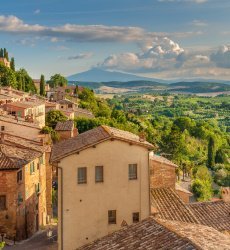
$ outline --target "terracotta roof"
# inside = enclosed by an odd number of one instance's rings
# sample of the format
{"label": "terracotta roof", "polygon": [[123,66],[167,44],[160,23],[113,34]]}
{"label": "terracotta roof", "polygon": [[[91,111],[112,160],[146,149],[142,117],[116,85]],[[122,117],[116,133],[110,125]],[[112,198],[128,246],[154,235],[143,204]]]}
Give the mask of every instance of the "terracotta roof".
{"label": "terracotta roof", "polygon": [[15,107],[19,107],[25,109],[34,107],[39,106],[43,104],[45,104],[37,101],[32,102],[34,101],[22,101],[24,102],[19,102],[7,103],[6,106],[8,107],[12,106]]}
{"label": "terracotta roof", "polygon": [[168,250],[189,250],[193,249],[216,250],[226,250],[230,249],[230,238],[212,228],[206,226],[195,224],[179,222],[175,221],[155,220],[151,217],[140,222],[127,227],[120,230],[84,246],[78,249],[81,250],[135,250],[151,250],[155,249]]}
{"label": "terracotta roof", "polygon": [[158,211],[155,211],[158,218],[169,220],[173,220],[186,222],[191,223],[198,223],[198,221],[192,212],[180,198],[173,189],[169,188],[153,188],[155,189],[151,189],[151,205]]}
{"label": "terracotta roof", "polygon": [[41,156],[41,153],[38,152],[27,148],[24,148],[13,145],[3,144],[1,142],[0,147],[0,170],[13,169],[18,169],[23,166],[27,164],[37,158]]}
{"label": "terracotta roof", "polygon": [[169,230],[151,218],[149,218],[140,222],[127,227],[111,234],[82,247],[78,250],[132,250],[151,250],[155,249],[168,250],[173,250],[184,249],[188,250],[197,249],[195,245],[191,243],[188,239],[179,236],[175,233]]}
{"label": "terracotta roof", "polygon": [[147,148],[152,149],[153,147],[154,146],[146,141],[140,141],[139,136],[136,135],[126,131],[121,130],[106,126],[103,125],[96,128],[92,129],[77,136],[64,141],[58,143],[54,145],[52,150],[51,157],[50,161],[56,161],[61,159],[76,152],[78,152],[97,144],[110,139],[116,139],[143,146]]}
{"label": "terracotta roof", "polygon": [[184,237],[189,240],[201,249],[209,250],[213,249],[214,250],[225,250],[230,249],[230,237],[221,233],[214,229],[214,228],[202,225],[196,224],[187,223],[175,221],[161,221],[157,221],[171,231],[176,233],[177,234],[182,237]]}
{"label": "terracotta roof", "polygon": [[192,210],[193,214],[197,217],[201,224],[203,224],[214,228],[220,231],[230,231],[230,203],[227,203],[221,200],[220,201],[210,202],[192,203],[188,204],[188,207]]}
{"label": "terracotta roof", "polygon": [[173,166],[174,167],[179,167],[171,161],[164,157],[153,154],[150,155],[150,160],[151,160],[163,163],[169,165]]}
{"label": "terracotta roof", "polygon": [[56,131],[71,131],[74,127],[74,121],[72,120],[67,120],[69,121],[62,122],[58,122],[55,128]]}
{"label": "terracotta roof", "polygon": [[0,115],[0,121],[4,121],[8,123],[13,123],[19,125],[25,126],[28,127],[32,127],[39,130],[40,132],[40,129],[38,123],[33,122],[33,123],[26,122],[24,119],[18,117],[18,121],[16,120],[14,116],[8,115],[7,115],[3,114],[5,115]]}
{"label": "terracotta roof", "polygon": [[75,103],[67,99],[65,99],[57,101],[57,103],[62,104],[75,104]]}

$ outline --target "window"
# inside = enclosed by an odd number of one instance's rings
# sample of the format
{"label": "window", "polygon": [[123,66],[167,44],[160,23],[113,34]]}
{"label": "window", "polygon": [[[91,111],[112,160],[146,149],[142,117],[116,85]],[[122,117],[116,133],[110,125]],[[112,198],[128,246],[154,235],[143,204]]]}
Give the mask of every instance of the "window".
{"label": "window", "polygon": [[30,174],[32,174],[36,171],[35,170],[34,162],[31,162],[30,165]]}
{"label": "window", "polygon": [[108,223],[111,224],[116,224],[116,210],[109,210],[108,213]]}
{"label": "window", "polygon": [[17,172],[17,181],[18,183],[22,181],[22,170],[21,170]]}
{"label": "window", "polygon": [[139,212],[135,212],[134,214],[133,212],[133,223],[135,223],[139,222]]}
{"label": "window", "polygon": [[81,167],[79,168],[78,169],[78,184],[83,184],[87,183],[87,168],[85,167]]}
{"label": "window", "polygon": [[137,178],[137,164],[129,164],[129,180],[136,180]]}
{"label": "window", "polygon": [[36,183],[38,184],[35,184],[35,192],[36,194],[40,193],[40,183]]}
{"label": "window", "polygon": [[99,183],[97,182],[103,182],[103,166],[96,166],[95,169],[95,182]]}
{"label": "window", "polygon": [[39,163],[42,164],[44,163],[43,158],[43,154],[39,159]]}
{"label": "window", "polygon": [[0,211],[5,210],[6,210],[6,195],[0,195]]}

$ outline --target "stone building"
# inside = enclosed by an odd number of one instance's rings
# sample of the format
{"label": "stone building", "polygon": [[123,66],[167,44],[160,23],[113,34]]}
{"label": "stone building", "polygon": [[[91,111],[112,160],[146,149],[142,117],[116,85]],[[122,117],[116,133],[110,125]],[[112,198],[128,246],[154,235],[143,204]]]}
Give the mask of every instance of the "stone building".
{"label": "stone building", "polygon": [[0,233],[4,233],[8,238],[20,240],[29,237],[35,233],[41,225],[46,225],[47,221],[47,192],[50,190],[47,190],[46,169],[46,160],[45,158],[46,146],[41,145],[41,142],[37,142],[19,137],[1,133],[0,150]]}
{"label": "stone building", "polygon": [[10,68],[10,63],[6,58],[2,57],[0,57],[0,63],[1,63],[5,66],[9,68]]}
{"label": "stone building", "polygon": [[29,122],[33,123],[37,123],[40,127],[41,128],[45,126],[45,105],[43,102],[28,100],[30,101],[18,102],[8,103],[4,105],[4,108],[8,113],[9,114],[18,118],[22,118]]}
{"label": "stone building", "polygon": [[55,130],[58,134],[60,136],[60,140],[63,140],[68,139],[74,137],[78,135],[78,131],[76,127],[75,129],[74,122],[73,120],[67,120],[69,121],[62,122],[58,122],[55,128]]}

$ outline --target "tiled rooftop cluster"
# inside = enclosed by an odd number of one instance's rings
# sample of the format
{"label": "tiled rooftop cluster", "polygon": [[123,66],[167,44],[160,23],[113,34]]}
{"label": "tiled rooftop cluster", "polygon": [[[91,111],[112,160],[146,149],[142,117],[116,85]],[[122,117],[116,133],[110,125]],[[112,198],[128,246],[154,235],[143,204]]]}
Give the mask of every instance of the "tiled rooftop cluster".
{"label": "tiled rooftop cluster", "polygon": [[167,220],[172,220],[185,222],[192,223],[198,223],[198,221],[189,208],[180,198],[175,192],[173,189],[169,188],[154,188],[156,189],[151,189],[151,200],[152,206],[156,208],[157,210],[157,217]]}
{"label": "tiled rooftop cluster", "polygon": [[47,146],[43,146],[39,141],[35,141],[29,140],[16,136],[8,135],[4,134],[3,136],[1,133],[0,150],[0,169],[17,169],[27,164],[33,160],[41,156],[43,152],[47,151]]}
{"label": "tiled rooftop cluster", "polygon": [[226,250],[230,249],[230,238],[212,228],[201,225],[188,223],[160,220],[156,220],[152,218],[148,218],[136,224],[134,224],[111,234],[82,247],[78,250],[134,250],[134,249],[141,250],[145,249],[146,250],[158,249],[165,250],[177,250],[181,249],[185,250],[200,249],[210,250],[211,249]]}
{"label": "tiled rooftop cluster", "polygon": [[200,222],[200,223],[214,228],[220,231],[225,231],[225,230],[230,232],[230,203],[225,202],[221,200],[219,201],[212,202],[208,202],[194,203],[188,204],[188,206],[196,217]]}

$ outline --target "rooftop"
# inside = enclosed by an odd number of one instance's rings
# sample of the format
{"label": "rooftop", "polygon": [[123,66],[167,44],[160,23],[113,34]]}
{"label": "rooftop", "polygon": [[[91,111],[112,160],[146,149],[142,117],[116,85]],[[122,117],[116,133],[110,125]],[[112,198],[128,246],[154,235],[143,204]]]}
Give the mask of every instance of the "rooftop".
{"label": "rooftop", "polygon": [[136,135],[132,133],[114,128],[103,125],[96,128],[92,129],[77,136],[64,141],[58,143],[54,145],[52,150],[51,157],[51,161],[57,161],[65,157],[74,153],[74,152],[78,152],[83,150],[87,148],[100,143],[106,141],[110,139],[117,139],[123,141],[146,147],[146,148],[153,149],[153,145],[149,143],[146,141],[141,141],[139,137],[139,136]]}
{"label": "rooftop", "polygon": [[163,163],[174,167],[179,167],[171,161],[164,157],[153,154],[150,155],[150,160],[151,160]]}
{"label": "rooftop", "polygon": [[214,228],[220,231],[230,231],[230,203],[227,203],[221,200],[220,201],[208,202],[192,203],[188,204],[189,209],[190,209],[200,222],[200,223]]}
{"label": "rooftop", "polygon": [[13,169],[18,169],[32,161],[37,158],[41,156],[42,153],[31,149],[25,148],[18,146],[10,144],[4,144],[0,143],[0,170]]}
{"label": "rooftop", "polygon": [[56,131],[72,131],[72,130],[74,127],[74,121],[72,120],[67,120],[69,121],[62,122],[58,122],[55,128]]}
{"label": "rooftop", "polygon": [[32,108],[38,106],[45,104],[44,103],[37,101],[22,101],[24,102],[19,102],[7,103],[7,106],[11,106],[23,108],[23,109]]}
{"label": "rooftop", "polygon": [[200,225],[194,224],[171,221],[155,220],[153,218],[149,218],[138,223],[131,225],[111,234],[82,247],[78,250],[108,250],[106,249],[115,250],[131,250],[135,249],[140,250],[144,249],[146,250],[151,249],[173,250],[184,249],[188,250],[197,249],[204,249],[208,250],[213,249],[224,250],[230,249],[230,238],[212,228]]}
{"label": "rooftop", "polygon": [[173,189],[169,188],[153,188],[155,189],[151,189],[151,204],[157,211],[157,217],[162,219],[169,220],[186,222],[191,223],[199,223],[197,219],[193,214],[191,210],[186,205],[175,192]]}

